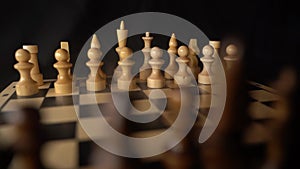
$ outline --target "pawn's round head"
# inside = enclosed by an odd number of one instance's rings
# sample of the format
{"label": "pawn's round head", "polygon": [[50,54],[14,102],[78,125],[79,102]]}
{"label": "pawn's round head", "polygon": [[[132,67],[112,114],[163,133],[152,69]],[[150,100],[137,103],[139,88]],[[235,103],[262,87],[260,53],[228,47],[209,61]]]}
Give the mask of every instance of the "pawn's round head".
{"label": "pawn's round head", "polygon": [[228,55],[235,56],[238,54],[238,50],[236,46],[233,44],[231,44],[226,47],[226,52]]}
{"label": "pawn's round head", "polygon": [[153,47],[150,52],[151,57],[155,59],[161,58],[163,54],[163,51],[158,47]]}
{"label": "pawn's round head", "polygon": [[15,53],[15,57],[18,62],[28,62],[30,59],[30,54],[27,50],[23,49],[18,49]]}
{"label": "pawn's round head", "polygon": [[68,52],[64,49],[57,49],[55,52],[55,57],[57,61],[67,61],[68,59]]}
{"label": "pawn's round head", "polygon": [[89,59],[95,60],[100,59],[100,58],[102,54],[102,53],[99,49],[95,48],[90,48],[87,53]]}
{"label": "pawn's round head", "polygon": [[180,46],[178,49],[178,53],[179,57],[184,58],[186,58],[188,56],[189,52],[189,48],[186,46]]}
{"label": "pawn's round head", "polygon": [[203,47],[202,52],[204,56],[212,56],[214,52],[214,48],[210,45],[207,45]]}
{"label": "pawn's round head", "polygon": [[121,60],[125,59],[132,56],[133,52],[130,48],[126,47],[122,47],[120,50],[119,55]]}

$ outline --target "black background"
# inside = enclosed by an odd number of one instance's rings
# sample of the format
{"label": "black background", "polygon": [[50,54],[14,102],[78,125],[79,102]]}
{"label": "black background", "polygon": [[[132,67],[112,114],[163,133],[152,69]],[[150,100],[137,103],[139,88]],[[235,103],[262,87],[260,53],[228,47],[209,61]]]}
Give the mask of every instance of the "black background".
{"label": "black background", "polygon": [[[16,62],[14,54],[17,49],[21,48],[23,44],[35,44],[39,45],[39,58],[40,70],[45,79],[50,78],[55,78],[57,74],[56,70],[52,66],[55,61],[53,56],[54,52],[59,46],[60,41],[69,41],[70,45],[71,60],[74,64],[81,48],[88,38],[97,30],[109,22],[125,15],[141,12],[163,12],[173,14],[185,19],[196,25],[211,39],[222,39],[228,37],[235,37],[243,43],[245,47],[244,53],[246,74],[247,78],[258,82],[265,83],[276,79],[280,70],[286,66],[291,66],[299,71],[299,64],[298,60],[300,25],[297,6],[284,0],[253,0],[249,1],[239,0],[226,0],[222,1],[210,0],[204,0],[194,1],[188,0],[176,1],[154,0],[149,1],[135,0],[120,1],[110,0],[103,1],[89,0],[75,0],[55,1],[27,0],[25,1],[7,1],[0,6],[0,89],[3,90],[10,82],[19,80],[19,73],[12,67]],[[287,150],[290,161],[288,161],[289,167],[297,163],[296,155],[299,141],[297,135],[300,132],[294,128],[298,126],[299,116],[296,108],[292,118],[290,143]],[[299,95],[295,95],[294,98],[299,99]]]}
{"label": "black background", "polygon": [[299,24],[296,14],[297,10],[296,7],[286,1],[280,0],[266,0],[262,1],[258,0],[246,1],[231,0],[221,1],[161,1],[157,0],[145,1],[132,0],[128,1],[103,1],[89,0],[43,1],[34,0],[30,1],[8,1],[0,7],[1,16],[0,41],[0,72],[1,78],[0,89],[2,90],[13,81],[18,80],[20,74],[12,67],[16,62],[14,55],[15,51],[20,48],[25,44],[35,44],[39,45],[39,58],[40,70],[45,78],[55,78],[57,73],[52,65],[55,63],[54,52],[59,46],[60,41],[69,41],[71,56],[71,62],[75,62],[82,46],[91,35],[100,28],[111,21],[123,16],[130,14],[149,11],[154,12],[163,12],[172,14],[188,20],[199,28],[212,40],[221,40],[227,37],[235,37],[241,42],[245,48],[244,52],[246,75],[250,79],[263,83],[276,79],[279,70],[286,65],[291,65],[296,68],[298,67],[296,49],[297,51],[297,38],[299,34]]}

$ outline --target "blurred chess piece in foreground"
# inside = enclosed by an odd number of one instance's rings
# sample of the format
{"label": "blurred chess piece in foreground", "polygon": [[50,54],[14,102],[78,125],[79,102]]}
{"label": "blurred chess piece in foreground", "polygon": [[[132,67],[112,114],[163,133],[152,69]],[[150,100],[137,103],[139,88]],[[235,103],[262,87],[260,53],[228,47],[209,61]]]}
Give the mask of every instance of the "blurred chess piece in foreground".
{"label": "blurred chess piece in foreground", "polygon": [[271,118],[267,123],[268,132],[270,133],[270,138],[267,144],[266,159],[263,165],[262,169],[279,169],[284,168],[284,161],[287,156],[286,147],[288,142],[290,138],[288,130],[288,123],[291,122],[292,106],[292,98],[291,96],[296,89],[297,77],[296,71],[291,67],[287,66],[280,70],[278,77],[271,85],[277,92],[280,96],[279,100],[273,103],[273,106],[275,110]]}
{"label": "blurred chess piece in foreground", "polygon": [[92,153],[90,157],[91,169],[130,169],[130,167],[128,161],[126,161],[126,158],[122,157],[116,155],[106,151],[102,149],[98,146],[94,145],[92,148]]}
{"label": "blurred chess piece in foreground", "polygon": [[207,141],[201,144],[200,150],[199,148],[200,154],[199,153],[200,158],[201,166],[206,169],[232,169],[245,168],[245,165],[243,163],[243,153],[241,153],[242,147],[241,140],[241,136],[245,127],[247,120],[246,112],[247,98],[247,91],[245,87],[246,82],[245,77],[243,63],[241,57],[237,55],[238,49],[235,44],[231,44],[226,47],[227,56],[224,57],[223,67],[225,72],[226,84],[227,89],[226,92],[226,101],[222,117],[219,123],[217,128]]}
{"label": "blurred chess piece in foreground", "polygon": [[28,107],[24,107],[18,111],[18,113],[14,119],[16,129],[17,137],[16,141],[13,148],[15,153],[9,169],[41,169],[42,165],[40,159],[40,150],[43,140],[41,134],[40,118],[39,111],[36,109]]}

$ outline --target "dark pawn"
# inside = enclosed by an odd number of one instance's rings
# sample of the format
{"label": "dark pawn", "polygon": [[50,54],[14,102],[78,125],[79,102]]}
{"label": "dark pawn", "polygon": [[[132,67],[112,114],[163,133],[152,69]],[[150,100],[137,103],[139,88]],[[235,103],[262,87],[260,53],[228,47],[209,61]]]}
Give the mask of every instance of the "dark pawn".
{"label": "dark pawn", "polygon": [[16,158],[18,162],[15,164],[11,164],[17,168],[28,169],[41,169],[43,168],[41,164],[40,157],[40,148],[42,144],[41,129],[40,118],[39,111],[36,109],[28,107],[23,107],[19,112],[18,117],[16,121],[16,124],[17,140],[13,148],[14,148],[15,153],[14,158]]}

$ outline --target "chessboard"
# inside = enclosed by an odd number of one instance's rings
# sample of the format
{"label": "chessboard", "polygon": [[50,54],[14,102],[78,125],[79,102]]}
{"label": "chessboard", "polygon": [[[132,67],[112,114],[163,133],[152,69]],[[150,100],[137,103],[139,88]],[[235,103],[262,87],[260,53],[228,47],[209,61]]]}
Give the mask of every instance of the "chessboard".
{"label": "chessboard", "polygon": [[[44,142],[41,148],[41,161],[45,168],[58,169],[83,169],[89,167],[91,155],[96,145],[90,138],[91,135],[100,137],[105,131],[98,128],[88,135],[82,127],[78,119],[85,120],[92,125],[94,124],[99,115],[94,112],[95,108],[99,108],[103,110],[103,116],[110,116],[115,117],[118,113],[114,106],[111,91],[111,78],[107,77],[107,88],[102,91],[90,93],[86,88],[85,78],[76,78],[76,88],[72,93],[66,94],[59,94],[55,93],[54,86],[55,79],[44,80],[44,84],[39,87],[39,93],[32,96],[24,97],[16,95],[15,86],[17,82],[13,82],[5,89],[1,92],[0,99],[0,128],[1,146],[10,145],[16,137],[13,120],[17,116],[16,114],[21,106],[31,106],[39,110],[43,132]],[[268,140],[266,137],[268,132],[264,125],[264,121],[272,118],[276,111],[273,106],[281,98],[273,88],[254,82],[250,81],[245,84],[249,96],[247,109],[252,120],[252,122],[245,137],[245,143],[251,145],[264,143]],[[131,136],[140,137],[145,137],[150,136],[156,133],[161,133],[169,127],[176,116],[170,113],[164,113],[157,119],[149,123],[139,123],[129,122],[125,123],[130,130]],[[137,88],[133,90],[129,91],[130,101],[135,108],[142,111],[149,108],[149,94],[152,89],[148,88],[146,82],[141,80],[137,80]],[[206,120],[207,114],[210,107],[211,92],[210,85],[206,85],[198,84],[200,101],[199,114],[195,124],[202,127]],[[165,87],[161,89],[167,97],[173,99],[177,89],[169,87]],[[148,158],[143,162],[146,164],[154,163],[162,159],[158,157],[153,158]],[[167,105],[167,110],[171,110],[177,105]],[[148,151],[149,147],[143,147],[140,151]],[[90,99],[92,94],[96,99],[96,103],[94,99]],[[146,116],[150,114],[140,114],[137,116]]]}

